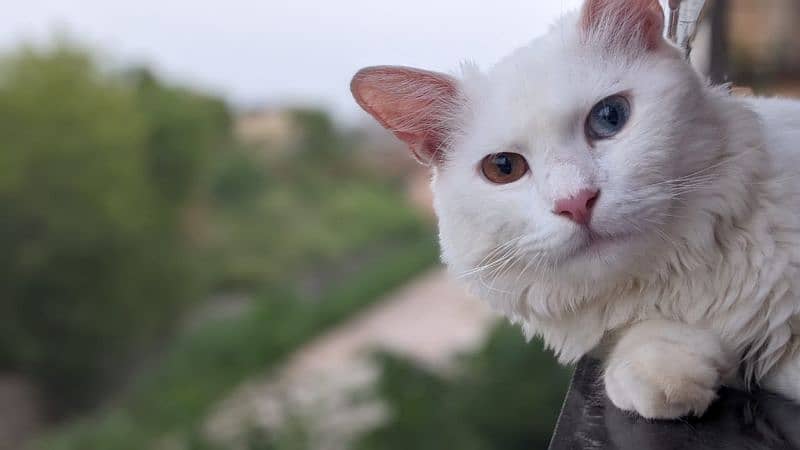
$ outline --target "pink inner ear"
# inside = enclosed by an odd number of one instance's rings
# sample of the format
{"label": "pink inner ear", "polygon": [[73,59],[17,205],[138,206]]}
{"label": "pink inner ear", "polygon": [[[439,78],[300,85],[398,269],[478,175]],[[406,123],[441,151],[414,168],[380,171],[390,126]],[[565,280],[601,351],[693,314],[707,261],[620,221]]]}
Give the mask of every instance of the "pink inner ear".
{"label": "pink inner ear", "polygon": [[449,123],[456,105],[458,93],[456,82],[451,77],[438,73],[403,67],[382,66],[363,69],[356,74],[351,83],[351,90],[357,102],[383,126],[408,145],[415,157],[424,164],[441,162],[443,144],[451,132]]}
{"label": "pink inner ear", "polygon": [[587,0],[584,6],[581,21],[581,27],[584,35],[594,38],[607,40],[607,44],[617,47],[624,47],[632,45],[642,46],[647,50],[655,50],[663,45],[664,13],[658,0]]}

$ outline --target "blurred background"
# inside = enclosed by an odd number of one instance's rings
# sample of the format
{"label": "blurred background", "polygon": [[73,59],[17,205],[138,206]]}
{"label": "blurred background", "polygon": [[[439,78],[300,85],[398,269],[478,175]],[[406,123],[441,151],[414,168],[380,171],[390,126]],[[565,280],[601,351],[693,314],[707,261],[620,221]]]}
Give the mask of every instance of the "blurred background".
{"label": "blurred background", "polygon": [[[350,449],[545,449],[569,379],[569,368],[559,368],[537,341],[527,345],[519,332],[498,319],[445,275],[440,266],[426,170],[412,161],[401,146],[357,109],[347,87],[353,72],[369,64],[401,64],[452,72],[466,57],[485,67],[542,32],[562,13],[577,8],[581,0],[541,2],[491,1],[321,2],[142,0],[135,2],[33,0],[6,5],[0,18],[0,361],[0,449],[87,450]],[[716,0],[695,51],[700,66],[718,81],[733,81],[765,94],[800,95],[800,3],[796,0]]]}

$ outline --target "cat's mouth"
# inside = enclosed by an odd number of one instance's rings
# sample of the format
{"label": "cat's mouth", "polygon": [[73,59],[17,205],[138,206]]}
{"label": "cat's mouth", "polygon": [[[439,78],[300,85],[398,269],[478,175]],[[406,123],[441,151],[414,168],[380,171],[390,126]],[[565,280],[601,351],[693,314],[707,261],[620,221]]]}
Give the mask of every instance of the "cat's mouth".
{"label": "cat's mouth", "polygon": [[596,256],[602,256],[607,252],[631,241],[634,237],[634,233],[603,233],[587,228],[582,229],[578,238],[581,242],[574,250],[571,255],[571,258],[591,255]]}

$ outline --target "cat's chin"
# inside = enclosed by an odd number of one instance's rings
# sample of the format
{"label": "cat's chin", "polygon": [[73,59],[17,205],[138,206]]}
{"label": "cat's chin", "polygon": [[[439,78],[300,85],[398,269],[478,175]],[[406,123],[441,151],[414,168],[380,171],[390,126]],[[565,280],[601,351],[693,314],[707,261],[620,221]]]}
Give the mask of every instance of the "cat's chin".
{"label": "cat's chin", "polygon": [[588,259],[592,260],[609,256],[623,252],[628,245],[630,245],[635,238],[635,234],[628,232],[615,233],[599,232],[582,226],[571,238],[572,243],[561,258],[565,263]]}
{"label": "cat's chin", "polygon": [[604,279],[624,273],[630,273],[635,270],[636,262],[644,252],[641,236],[635,233],[626,232],[618,233],[600,233],[587,229],[582,229],[574,238],[575,244],[569,248],[567,252],[558,259],[561,273],[568,276],[587,278],[592,281]]}

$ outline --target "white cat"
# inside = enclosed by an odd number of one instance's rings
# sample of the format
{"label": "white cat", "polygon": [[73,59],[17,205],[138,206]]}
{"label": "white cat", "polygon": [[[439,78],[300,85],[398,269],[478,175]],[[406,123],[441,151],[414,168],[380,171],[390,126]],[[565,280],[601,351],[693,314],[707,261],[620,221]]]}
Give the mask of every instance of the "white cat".
{"label": "white cat", "polygon": [[705,412],[721,384],[756,383],[800,401],[800,103],[786,100],[750,99],[731,96],[725,88],[708,86],[683,58],[681,52],[663,39],[663,15],[658,0],[588,0],[580,13],[564,18],[545,36],[514,52],[486,74],[467,64],[460,78],[404,67],[365,68],[354,77],[351,90],[361,106],[409,146],[416,157],[433,168],[433,188],[444,260],[452,272],[532,336],[540,336],[565,364],[591,353],[605,360],[605,390],[615,405],[650,418],[672,418]]}

